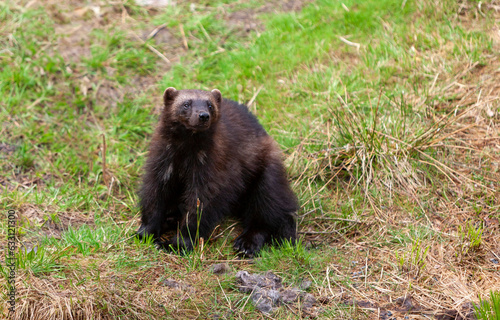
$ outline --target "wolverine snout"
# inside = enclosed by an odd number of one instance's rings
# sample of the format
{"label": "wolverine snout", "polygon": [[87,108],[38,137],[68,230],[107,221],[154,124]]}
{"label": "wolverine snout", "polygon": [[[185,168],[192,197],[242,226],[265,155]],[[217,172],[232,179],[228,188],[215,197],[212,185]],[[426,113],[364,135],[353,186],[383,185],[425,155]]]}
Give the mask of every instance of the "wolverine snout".
{"label": "wolverine snout", "polygon": [[210,114],[206,112],[203,112],[199,114],[199,118],[202,123],[207,122],[209,120],[210,116]]}

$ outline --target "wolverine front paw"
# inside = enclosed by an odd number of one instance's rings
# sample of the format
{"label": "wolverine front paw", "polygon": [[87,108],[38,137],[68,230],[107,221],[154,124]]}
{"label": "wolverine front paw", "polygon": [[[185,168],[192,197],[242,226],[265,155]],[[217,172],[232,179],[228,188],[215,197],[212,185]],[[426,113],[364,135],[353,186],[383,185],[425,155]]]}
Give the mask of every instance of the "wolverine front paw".
{"label": "wolverine front paw", "polygon": [[[148,229],[143,223],[136,232],[135,235],[138,239],[142,240],[148,236],[150,236],[152,233],[148,231]],[[153,236],[154,238],[154,233]]]}
{"label": "wolverine front paw", "polygon": [[174,236],[168,240],[164,241],[158,243],[158,247],[165,250],[170,252],[174,252],[178,254],[190,251],[192,251],[194,247],[193,243],[189,237],[179,236]]}
{"label": "wolverine front paw", "polygon": [[260,232],[255,232],[247,231],[242,234],[235,240],[234,245],[234,249],[242,254],[247,257],[252,257],[256,255],[260,250],[266,242],[268,237],[266,233]]}

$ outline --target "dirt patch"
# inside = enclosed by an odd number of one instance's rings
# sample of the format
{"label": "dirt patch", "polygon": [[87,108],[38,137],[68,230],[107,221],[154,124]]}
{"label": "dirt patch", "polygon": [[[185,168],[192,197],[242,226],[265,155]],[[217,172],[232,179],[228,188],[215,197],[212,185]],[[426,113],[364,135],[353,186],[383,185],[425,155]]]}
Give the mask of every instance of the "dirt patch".
{"label": "dirt patch", "polygon": [[[65,62],[67,72],[72,73],[76,83],[80,83],[79,91],[83,94],[87,107],[92,108],[92,101],[88,98],[93,97],[97,104],[116,108],[123,100],[125,95],[135,95],[153,90],[157,92],[157,84],[163,76],[163,71],[167,71],[187,53],[186,44],[193,40],[191,34],[183,34],[183,30],[171,29],[163,25],[149,25],[138,30],[139,22],[134,19],[129,12],[127,6],[111,4],[82,6],[78,4],[71,5],[49,2],[47,9],[56,23],[55,30],[57,41],[55,45],[47,47],[47,52],[59,53]],[[138,75],[129,79],[128,83],[122,85],[111,80],[115,75],[116,71],[110,65],[105,66],[105,77],[99,73],[95,74],[84,73],[81,63],[92,58],[93,33],[99,30],[107,30],[111,29],[126,32],[128,38],[139,46],[143,45],[148,47],[157,57],[157,70],[149,75]],[[261,32],[264,28],[257,16],[264,13],[300,11],[309,1],[288,1],[284,0],[277,3],[269,3],[255,9],[240,10],[225,14],[224,10],[221,18],[226,21],[228,28],[241,37],[252,31]],[[54,79],[55,85],[61,93],[67,91],[65,83],[59,83],[58,79]],[[162,13],[160,9],[148,8],[149,12],[152,16]],[[161,93],[154,105],[161,105]],[[231,9],[231,4],[226,7]]]}
{"label": "dirt patch", "polygon": [[29,173],[25,173],[13,174],[13,179],[5,179],[0,178],[0,185],[5,186],[10,190],[12,190],[20,186],[25,188],[29,188],[35,186],[45,186],[48,180],[54,179],[54,175],[50,174],[44,174],[40,177],[34,176],[31,172]]}
{"label": "dirt patch", "polygon": [[81,23],[77,24],[58,25],[56,28],[56,34],[60,35],[57,45],[57,51],[62,57],[66,63],[78,63],[82,61],[82,59],[89,58],[91,55],[89,36],[93,29],[92,24]]}
{"label": "dirt patch", "polygon": [[96,89],[96,103],[116,108],[117,104],[122,102],[125,95],[124,89],[117,87],[117,84],[113,82],[106,80],[102,80],[104,81],[100,82]]}
{"label": "dirt patch", "polygon": [[17,148],[18,147],[12,144],[2,143],[0,143],[0,158],[8,157],[9,156],[13,154],[13,153]]}
{"label": "dirt patch", "polygon": [[[128,84],[121,84],[117,82],[108,80],[98,76],[92,75],[86,75],[81,77],[79,83],[79,89],[83,96],[86,107],[92,109],[94,104],[101,106],[106,106],[106,112],[115,112],[119,104],[123,102],[125,97],[127,96],[132,99],[136,96],[149,91],[152,95],[156,95],[159,105],[161,102],[162,93],[157,91],[157,82],[161,79],[161,75],[135,76],[129,79]],[[109,76],[113,76],[115,70],[110,67],[106,67],[106,70]]]}
{"label": "dirt patch", "polygon": [[311,1],[294,0],[290,1],[285,0],[276,2],[268,3],[256,9],[249,9],[237,11],[230,13],[225,19],[229,27],[239,36],[243,36],[253,31],[260,32],[264,31],[264,27],[260,19],[257,18],[258,15],[270,13],[298,12]]}
{"label": "dirt patch", "polygon": [[93,217],[90,217],[77,212],[51,212],[50,207],[42,208],[30,204],[26,204],[21,207],[18,212],[18,216],[21,226],[26,229],[27,232],[26,241],[32,241],[42,235],[59,239],[62,232],[66,231],[70,227],[77,228],[82,225],[94,226],[94,221]]}
{"label": "dirt patch", "polygon": [[[163,26],[149,26],[140,31],[139,26],[140,21],[136,21],[128,12],[129,8],[120,4],[106,4],[82,6],[78,4],[73,5],[54,3],[48,7],[49,14],[54,17],[57,42],[47,48],[46,52],[60,55],[66,64],[66,72],[71,74],[72,82],[78,86],[70,89],[67,85],[67,81],[62,81],[58,77],[53,79],[57,91],[68,100],[68,104],[73,104],[74,93],[79,93],[84,100],[78,103],[83,103],[87,108],[92,109],[94,103],[103,106],[112,111],[123,101],[125,96],[133,97],[152,90],[156,91],[156,85],[163,76],[163,71],[167,71],[185,52],[180,38],[175,37],[174,32]],[[135,46],[149,48],[151,54],[157,58],[154,62],[156,66],[155,70],[129,75],[118,74],[116,67],[111,62],[112,58],[103,62],[103,69],[90,74],[84,64],[93,59],[92,52],[92,46],[96,46],[102,41],[99,35],[101,31],[113,33],[123,33],[128,41]],[[156,10],[150,10],[151,15],[155,14]],[[118,76],[125,80],[117,81]],[[154,43],[147,40],[154,39]]]}

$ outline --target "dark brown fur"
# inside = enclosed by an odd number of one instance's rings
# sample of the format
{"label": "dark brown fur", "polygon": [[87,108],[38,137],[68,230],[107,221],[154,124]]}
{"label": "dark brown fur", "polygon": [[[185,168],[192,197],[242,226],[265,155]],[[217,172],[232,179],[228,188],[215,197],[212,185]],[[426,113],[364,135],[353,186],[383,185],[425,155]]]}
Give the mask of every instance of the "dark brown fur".
{"label": "dark brown fur", "polygon": [[[161,235],[170,230],[179,230],[178,235],[160,245],[192,249],[192,238],[199,231],[199,237],[208,238],[216,226],[227,216],[237,217],[243,225],[243,232],[235,241],[235,249],[250,256],[258,252],[265,243],[287,239],[294,241],[296,237],[295,213],[298,208],[297,200],[288,183],[278,146],[244,105],[222,98],[219,91],[179,90],[168,88],[164,94],[164,108],[152,139],[140,193],[140,204],[142,212],[142,224],[138,231],[140,237],[151,233],[157,241]],[[197,204],[202,216],[197,218]]]}

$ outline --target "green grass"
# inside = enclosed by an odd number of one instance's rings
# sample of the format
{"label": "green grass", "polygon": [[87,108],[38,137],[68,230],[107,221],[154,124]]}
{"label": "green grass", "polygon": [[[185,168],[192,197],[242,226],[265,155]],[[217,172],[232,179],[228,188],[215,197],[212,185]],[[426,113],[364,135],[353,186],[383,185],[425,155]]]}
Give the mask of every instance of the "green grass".
{"label": "green grass", "polygon": [[[499,285],[490,253],[499,236],[494,232],[500,206],[494,190],[498,190],[498,147],[494,142],[498,133],[499,108],[496,85],[500,45],[493,32],[498,15],[488,1],[479,11],[477,1],[342,1],[316,0],[290,10],[285,3],[271,7],[264,1],[226,1],[182,3],[150,11],[131,2],[99,4],[100,17],[89,7],[73,8],[62,3],[29,5],[18,1],[0,3],[0,162],[0,210],[14,209],[18,214],[18,304],[35,312],[40,319],[64,317],[62,305],[104,318],[207,318],[215,315],[231,319],[265,318],[235,286],[234,273],[240,270],[277,273],[289,287],[309,278],[314,283],[308,292],[325,303],[310,312],[320,318],[370,319],[374,316],[362,301],[390,310],[400,310],[398,305],[386,303],[408,295],[430,311],[457,308],[445,298],[452,294],[445,285],[451,279],[471,297],[485,294],[488,289]],[[238,232],[227,223],[218,239],[195,242],[195,251],[181,255],[159,251],[150,240],[141,243],[131,236],[138,226],[137,192],[148,145],[161,105],[161,94],[165,87],[219,89],[225,97],[245,103],[253,100],[251,108],[284,151],[292,185],[302,204],[298,214],[300,242],[265,248],[253,262],[238,260],[231,245]],[[305,310],[281,307],[271,316],[279,320],[307,316]],[[229,263],[232,273],[216,276],[209,272],[210,265],[218,262]],[[161,283],[170,278],[182,283],[181,289],[170,289]],[[63,292],[61,300],[47,301],[40,297]],[[158,25],[165,25],[153,39],[145,39]],[[7,233],[7,219],[0,219],[2,239]],[[434,300],[425,298],[428,291],[436,294]],[[151,47],[170,60],[167,64]],[[464,285],[470,281],[479,283],[473,288]],[[2,264],[2,282],[8,277]],[[64,301],[67,292],[76,298]],[[188,47],[184,49],[182,28]]]}
{"label": "green grass", "polygon": [[477,305],[475,305],[476,312],[478,319],[483,320],[493,320],[500,319],[500,295],[498,291],[490,291],[490,300],[480,298],[480,303]]}

